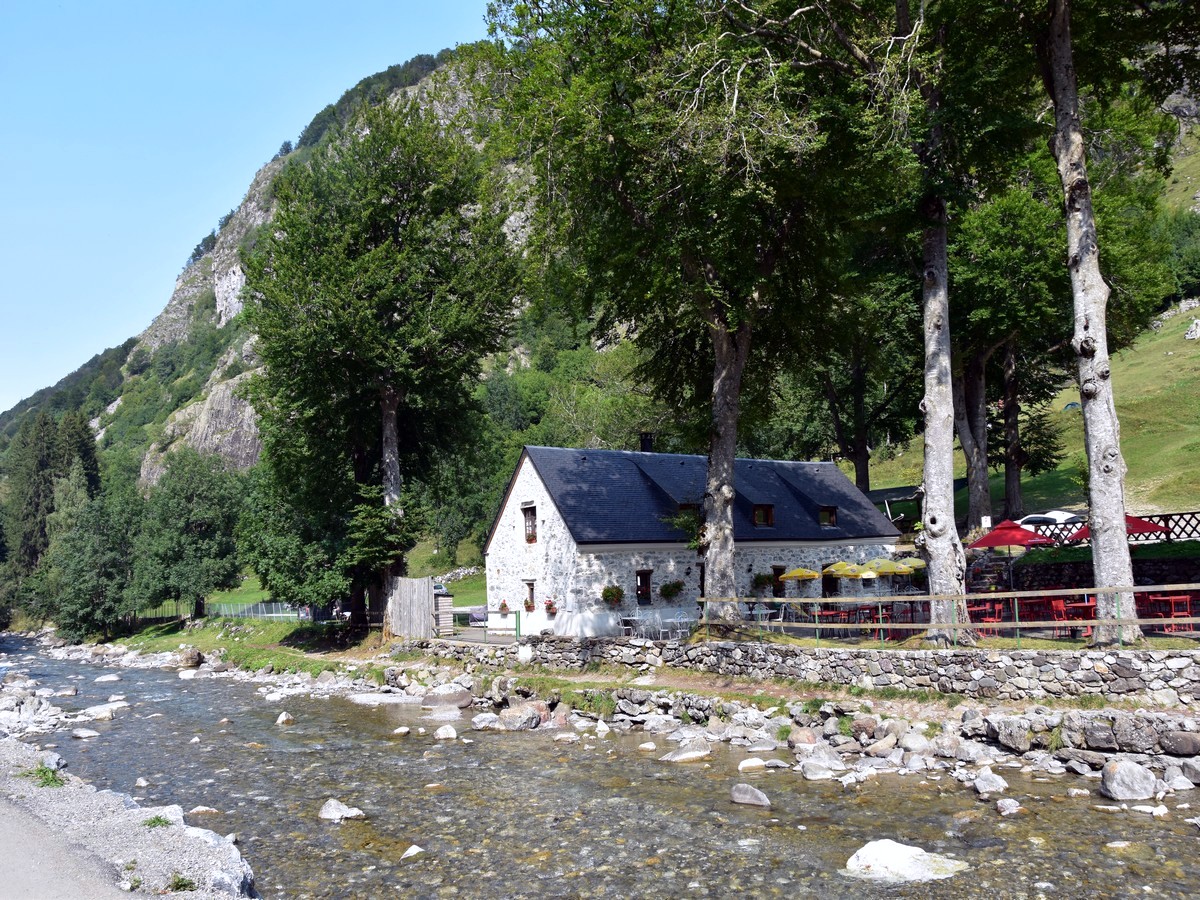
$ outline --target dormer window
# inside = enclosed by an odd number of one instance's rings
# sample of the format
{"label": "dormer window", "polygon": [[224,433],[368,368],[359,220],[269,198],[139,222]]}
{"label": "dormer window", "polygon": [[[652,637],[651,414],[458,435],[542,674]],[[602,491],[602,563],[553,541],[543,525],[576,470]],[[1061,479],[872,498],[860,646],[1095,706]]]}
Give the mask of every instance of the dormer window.
{"label": "dormer window", "polygon": [[774,527],[774,507],[770,504],[755,504],[753,508],[753,524],[757,527]]}
{"label": "dormer window", "polygon": [[527,543],[535,543],[537,540],[537,530],[536,507],[532,505],[522,506],[522,511],[524,518],[525,539]]}
{"label": "dormer window", "polygon": [[833,506],[823,506],[819,508],[818,519],[820,525],[824,527],[835,527],[837,524],[837,507]]}

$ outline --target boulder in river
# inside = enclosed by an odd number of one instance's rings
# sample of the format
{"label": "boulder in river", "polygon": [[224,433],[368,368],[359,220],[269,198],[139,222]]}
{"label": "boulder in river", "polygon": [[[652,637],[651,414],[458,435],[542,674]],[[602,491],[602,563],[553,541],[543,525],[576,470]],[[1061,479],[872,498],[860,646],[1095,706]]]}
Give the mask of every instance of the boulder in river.
{"label": "boulder in river", "polygon": [[457,739],[457,733],[452,725],[447,724],[437,729],[434,734],[434,739],[441,741],[453,741]]}
{"label": "boulder in river", "polygon": [[290,713],[283,711],[278,717],[275,724],[279,726],[294,725],[295,720]]}
{"label": "boulder in river", "polygon": [[360,808],[350,807],[338,800],[331,798],[325,802],[320,811],[319,817],[326,820],[340,822],[346,819],[358,819],[365,818],[365,814]]}
{"label": "boulder in river", "polygon": [[925,881],[948,878],[968,868],[967,863],[937,854],[930,854],[918,847],[909,846],[887,839],[870,842],[856,852],[847,863],[845,873],[857,877],[889,882]]}
{"label": "boulder in river", "polygon": [[1106,763],[1101,772],[1100,793],[1114,800],[1142,800],[1152,798],[1155,794],[1158,780],[1152,771],[1130,760],[1122,759],[1113,759]]}
{"label": "boulder in river", "polygon": [[736,804],[756,806],[766,808],[771,808],[771,802],[765,793],[751,785],[743,783],[738,783],[731,788],[731,801]]}

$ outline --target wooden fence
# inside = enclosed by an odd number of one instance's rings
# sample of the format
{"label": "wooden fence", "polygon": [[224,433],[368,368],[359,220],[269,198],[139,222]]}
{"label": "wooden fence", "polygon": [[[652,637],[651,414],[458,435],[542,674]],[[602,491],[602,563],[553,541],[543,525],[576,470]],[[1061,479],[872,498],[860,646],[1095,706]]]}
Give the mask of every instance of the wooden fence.
{"label": "wooden fence", "polygon": [[398,578],[394,579],[385,610],[383,626],[384,638],[397,637],[412,639],[426,639],[435,637],[436,627],[433,579],[427,578]]}

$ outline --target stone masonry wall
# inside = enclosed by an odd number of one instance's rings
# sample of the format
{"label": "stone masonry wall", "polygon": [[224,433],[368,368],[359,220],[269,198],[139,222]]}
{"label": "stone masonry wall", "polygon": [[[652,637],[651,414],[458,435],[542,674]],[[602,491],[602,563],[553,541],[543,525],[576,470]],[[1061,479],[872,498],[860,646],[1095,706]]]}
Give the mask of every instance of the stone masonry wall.
{"label": "stone masonry wall", "polygon": [[1089,694],[1166,706],[1200,701],[1200,651],[981,651],[966,649],[907,651],[831,648],[793,648],[754,643],[712,642],[688,645],[631,638],[575,640],[552,637],[531,637],[505,647],[430,640],[398,646],[441,657],[488,666],[527,664],[575,671],[595,662],[643,669],[668,667],[754,679],[785,678],[821,684],[936,691],[961,694],[976,700],[1018,701]]}

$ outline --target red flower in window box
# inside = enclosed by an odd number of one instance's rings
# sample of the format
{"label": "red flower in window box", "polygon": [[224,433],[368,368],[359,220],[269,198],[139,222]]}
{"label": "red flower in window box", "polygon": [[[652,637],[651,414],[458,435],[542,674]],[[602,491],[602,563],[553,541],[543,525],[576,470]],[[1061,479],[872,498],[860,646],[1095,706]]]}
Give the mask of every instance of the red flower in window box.
{"label": "red flower in window box", "polygon": [[548,616],[554,616],[558,611],[555,601],[552,599],[545,600],[544,607],[545,611]]}
{"label": "red flower in window box", "polygon": [[524,608],[526,612],[533,612],[535,608],[535,603],[533,599],[529,599],[527,598],[524,602]]}
{"label": "red flower in window box", "polygon": [[527,534],[525,538],[527,544],[537,543],[537,537],[535,533]]}

